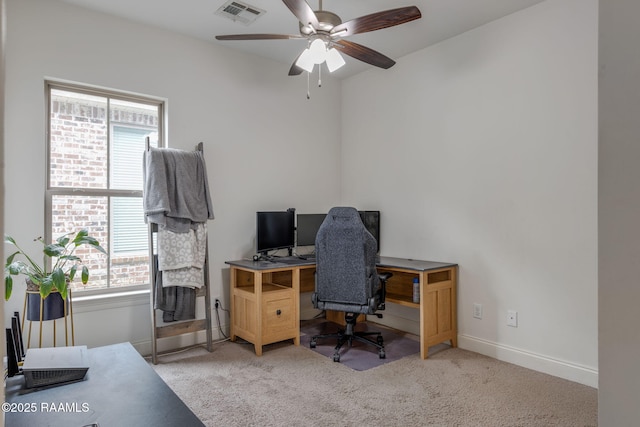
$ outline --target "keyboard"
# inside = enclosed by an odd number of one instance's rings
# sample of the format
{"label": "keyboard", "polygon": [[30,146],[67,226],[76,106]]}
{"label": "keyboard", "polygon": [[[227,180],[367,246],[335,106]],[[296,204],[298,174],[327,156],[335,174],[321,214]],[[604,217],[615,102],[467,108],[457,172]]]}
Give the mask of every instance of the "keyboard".
{"label": "keyboard", "polygon": [[295,257],[275,257],[271,259],[271,262],[289,265],[294,265],[303,263],[305,260],[302,259],[294,256]]}

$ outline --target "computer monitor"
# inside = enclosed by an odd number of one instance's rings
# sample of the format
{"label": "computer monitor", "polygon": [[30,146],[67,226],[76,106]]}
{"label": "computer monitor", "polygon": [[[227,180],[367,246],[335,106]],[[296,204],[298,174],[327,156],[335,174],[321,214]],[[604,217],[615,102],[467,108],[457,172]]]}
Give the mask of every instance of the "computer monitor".
{"label": "computer monitor", "polygon": [[256,250],[258,254],[265,255],[270,251],[285,248],[290,249],[294,247],[295,243],[295,209],[290,209],[286,211],[263,211],[257,212],[256,233]]}
{"label": "computer monitor", "polygon": [[[327,214],[297,214],[297,247],[314,245],[317,232]],[[377,244],[377,253],[380,253],[380,211],[358,211],[361,219],[366,228],[376,240]]]}
{"label": "computer monitor", "polygon": [[359,211],[360,216],[366,228],[372,235],[376,239],[377,245],[377,253],[381,252],[380,251],[380,211]]}
{"label": "computer monitor", "polygon": [[326,217],[326,214],[297,214],[297,239],[296,246],[311,246],[315,245],[316,234],[319,228]]}

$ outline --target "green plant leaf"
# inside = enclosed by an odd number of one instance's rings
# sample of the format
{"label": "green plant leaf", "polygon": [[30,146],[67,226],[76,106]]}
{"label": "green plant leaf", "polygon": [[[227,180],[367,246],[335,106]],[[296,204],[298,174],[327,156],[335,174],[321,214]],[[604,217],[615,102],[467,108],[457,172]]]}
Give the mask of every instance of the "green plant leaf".
{"label": "green plant leaf", "polygon": [[80,241],[85,238],[88,237],[89,234],[87,229],[82,229],[78,231],[73,241],[76,243],[76,247]]}
{"label": "green plant leaf", "polygon": [[81,258],[75,255],[63,255],[59,257],[60,260],[77,261],[81,261]]}
{"label": "green plant leaf", "polygon": [[46,245],[43,251],[47,256],[52,257],[58,257],[65,253],[65,247],[58,244],[48,244],[50,245]]}
{"label": "green plant leaf", "polygon": [[6,276],[5,279],[5,300],[7,300],[8,301],[10,297],[12,292],[13,280],[11,276]]}
{"label": "green plant leaf", "polygon": [[15,252],[9,256],[8,256],[6,261],[5,268],[9,267],[13,262],[14,257],[20,253],[20,251],[17,251]]}
{"label": "green plant leaf", "polygon": [[15,245],[16,245],[16,243],[14,239],[10,236],[9,235],[5,235],[5,243],[9,243]]}
{"label": "green plant leaf", "polygon": [[60,293],[63,298],[66,298],[67,290],[67,280],[66,276],[64,272],[61,268],[57,268],[52,272],[51,276],[54,285]]}
{"label": "green plant leaf", "polygon": [[88,282],[89,276],[89,271],[87,266],[83,265],[82,268],[82,272],[81,279],[83,284],[85,284]]}
{"label": "green plant leaf", "polygon": [[65,235],[58,237],[56,240],[57,243],[62,246],[67,246],[70,240],[69,237],[70,234],[65,234]]}
{"label": "green plant leaf", "polygon": [[101,252],[105,254],[107,253],[105,249],[101,247],[97,239],[94,238],[89,236],[84,236],[81,238],[77,237],[73,241],[76,247],[84,244],[92,246]]}
{"label": "green plant leaf", "polygon": [[75,263],[70,269],[68,275],[69,273],[69,279],[71,282],[74,278],[77,270],[77,266]]}
{"label": "green plant leaf", "polygon": [[42,286],[44,279],[34,276],[29,276],[29,281],[30,279],[32,283],[37,286]]}
{"label": "green plant leaf", "polygon": [[23,269],[23,265],[20,261],[16,261],[5,267],[5,270],[11,274],[12,275],[16,275],[20,274]]}
{"label": "green plant leaf", "polygon": [[46,298],[51,292],[54,286],[53,280],[52,280],[51,276],[48,276],[39,283],[40,293],[40,294],[42,298]]}

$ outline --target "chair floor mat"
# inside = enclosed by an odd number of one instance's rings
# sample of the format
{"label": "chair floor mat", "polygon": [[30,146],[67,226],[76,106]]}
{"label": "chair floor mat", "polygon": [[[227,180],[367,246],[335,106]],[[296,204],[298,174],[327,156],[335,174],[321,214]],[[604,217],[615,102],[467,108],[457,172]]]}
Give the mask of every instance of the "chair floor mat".
{"label": "chair floor mat", "polygon": [[[370,329],[367,323],[357,323],[355,331],[381,331],[384,342],[386,359],[379,359],[377,347],[354,340],[350,348],[346,343],[340,350],[340,363],[354,370],[362,371],[386,364],[410,355],[420,352],[420,343],[415,340],[401,335],[390,329],[373,324]],[[342,327],[332,322],[325,321],[301,326],[300,333],[300,345],[308,348],[311,337],[318,334],[336,333]],[[336,342],[336,338],[325,338],[317,341],[317,346],[311,350],[323,355],[332,359]]]}

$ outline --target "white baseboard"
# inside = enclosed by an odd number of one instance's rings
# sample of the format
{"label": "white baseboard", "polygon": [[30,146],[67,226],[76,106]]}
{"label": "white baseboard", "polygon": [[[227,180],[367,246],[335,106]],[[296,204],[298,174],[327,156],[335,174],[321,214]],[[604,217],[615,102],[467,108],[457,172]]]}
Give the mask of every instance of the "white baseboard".
{"label": "white baseboard", "polygon": [[572,381],[592,387],[597,388],[598,384],[598,371],[595,369],[555,359],[542,355],[526,351],[501,344],[466,335],[458,335],[458,346],[463,349],[478,353],[503,361]]}
{"label": "white baseboard", "polygon": [[[458,334],[458,347],[481,354],[503,361],[527,368],[596,388],[598,384],[598,371],[595,369],[545,356],[487,340],[463,334]],[[415,320],[417,312],[389,303],[383,319],[372,318],[375,322],[404,331],[419,335],[419,323]]]}

